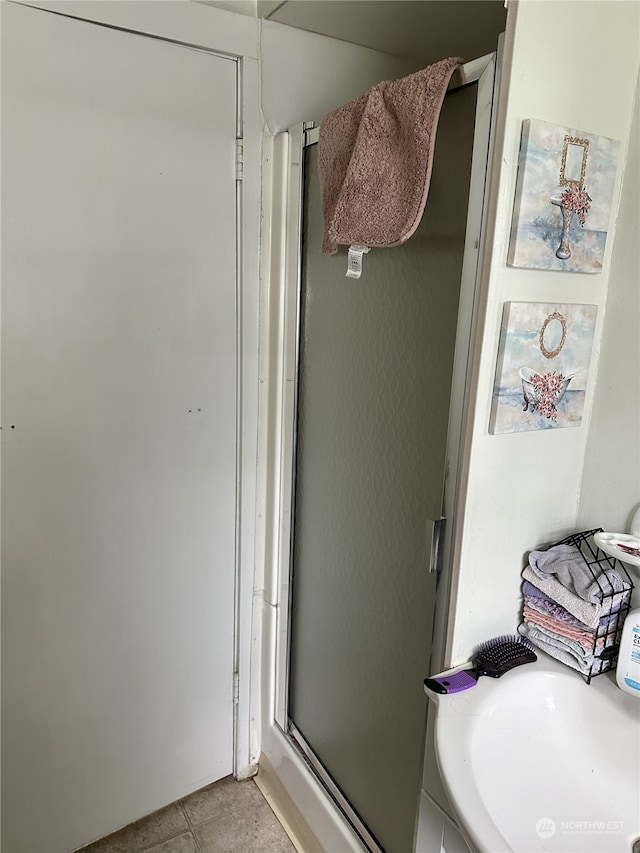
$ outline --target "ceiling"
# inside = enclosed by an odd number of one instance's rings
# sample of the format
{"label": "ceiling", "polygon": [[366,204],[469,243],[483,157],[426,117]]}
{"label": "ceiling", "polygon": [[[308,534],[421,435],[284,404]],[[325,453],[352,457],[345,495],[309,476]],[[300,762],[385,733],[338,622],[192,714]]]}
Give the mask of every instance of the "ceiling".
{"label": "ceiling", "polygon": [[400,56],[416,58],[427,64],[451,55],[459,55],[468,60],[496,50],[497,35],[504,30],[506,15],[503,0],[286,0],[280,4],[275,0],[258,0],[258,14],[276,22],[310,31]]}
{"label": "ceiling", "polygon": [[457,55],[469,60],[494,51],[497,44],[497,35],[504,31],[506,19],[505,0],[194,0],[200,3],[255,17],[259,17],[276,22],[403,57],[415,59],[426,65],[448,56]]}

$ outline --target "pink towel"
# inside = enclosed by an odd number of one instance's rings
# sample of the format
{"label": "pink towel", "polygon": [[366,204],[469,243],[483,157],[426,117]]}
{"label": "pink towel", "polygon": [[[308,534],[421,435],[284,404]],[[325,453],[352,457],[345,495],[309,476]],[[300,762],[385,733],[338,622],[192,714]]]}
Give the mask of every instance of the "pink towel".
{"label": "pink towel", "polygon": [[[581,631],[568,625],[560,620],[545,615],[525,605],[523,612],[523,616],[525,621],[537,624],[552,631],[556,634],[573,640],[586,649],[593,649],[595,636],[594,634],[588,631]],[[604,640],[599,639],[600,647]]]}
{"label": "pink towel", "polygon": [[336,254],[338,244],[393,247],[406,241],[418,226],[427,200],[438,119],[450,78],[463,60],[452,56],[400,80],[382,82],[361,96],[330,113],[321,124],[319,138],[319,166],[324,218],[323,254]]}

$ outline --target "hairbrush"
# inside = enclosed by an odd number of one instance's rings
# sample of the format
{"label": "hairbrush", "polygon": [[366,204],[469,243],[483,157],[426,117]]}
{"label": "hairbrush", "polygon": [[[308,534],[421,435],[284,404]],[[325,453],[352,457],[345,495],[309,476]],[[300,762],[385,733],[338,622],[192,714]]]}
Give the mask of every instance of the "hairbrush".
{"label": "hairbrush", "polygon": [[424,679],[424,684],[428,689],[441,694],[449,694],[459,692],[475,686],[480,676],[488,676],[497,679],[510,670],[520,665],[537,661],[537,656],[533,649],[533,645],[525,638],[517,635],[512,636],[506,635],[485,642],[478,646],[473,657],[473,665],[471,669],[463,670],[447,675]]}

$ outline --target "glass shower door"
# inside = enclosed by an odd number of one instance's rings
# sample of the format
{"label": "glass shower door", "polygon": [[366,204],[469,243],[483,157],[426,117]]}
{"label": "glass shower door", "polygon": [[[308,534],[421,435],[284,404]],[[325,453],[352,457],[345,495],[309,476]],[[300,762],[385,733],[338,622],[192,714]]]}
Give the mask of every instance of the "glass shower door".
{"label": "glass shower door", "polygon": [[433,629],[436,577],[429,569],[430,523],[442,514],[450,393],[468,205],[477,87],[473,85],[448,94],[441,116],[428,204],[419,229],[405,245],[391,249],[373,249],[365,258],[361,280],[346,279],[346,249],[331,257],[321,255],[322,219],[317,168],[317,146],[307,146],[304,159],[303,255],[299,315],[299,350],[290,619],[289,719],[290,729],[343,797],[378,846],[389,853],[408,853],[412,848],[419,791],[426,717],[423,679],[428,673]]}

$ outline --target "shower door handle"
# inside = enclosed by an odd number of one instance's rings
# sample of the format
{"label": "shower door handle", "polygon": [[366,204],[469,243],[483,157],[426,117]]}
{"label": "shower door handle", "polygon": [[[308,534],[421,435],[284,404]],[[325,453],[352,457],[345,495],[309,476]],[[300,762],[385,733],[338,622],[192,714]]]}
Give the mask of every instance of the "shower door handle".
{"label": "shower door handle", "polygon": [[446,518],[442,516],[438,519],[427,519],[427,549],[428,569],[429,573],[438,573],[439,569],[439,556]]}

